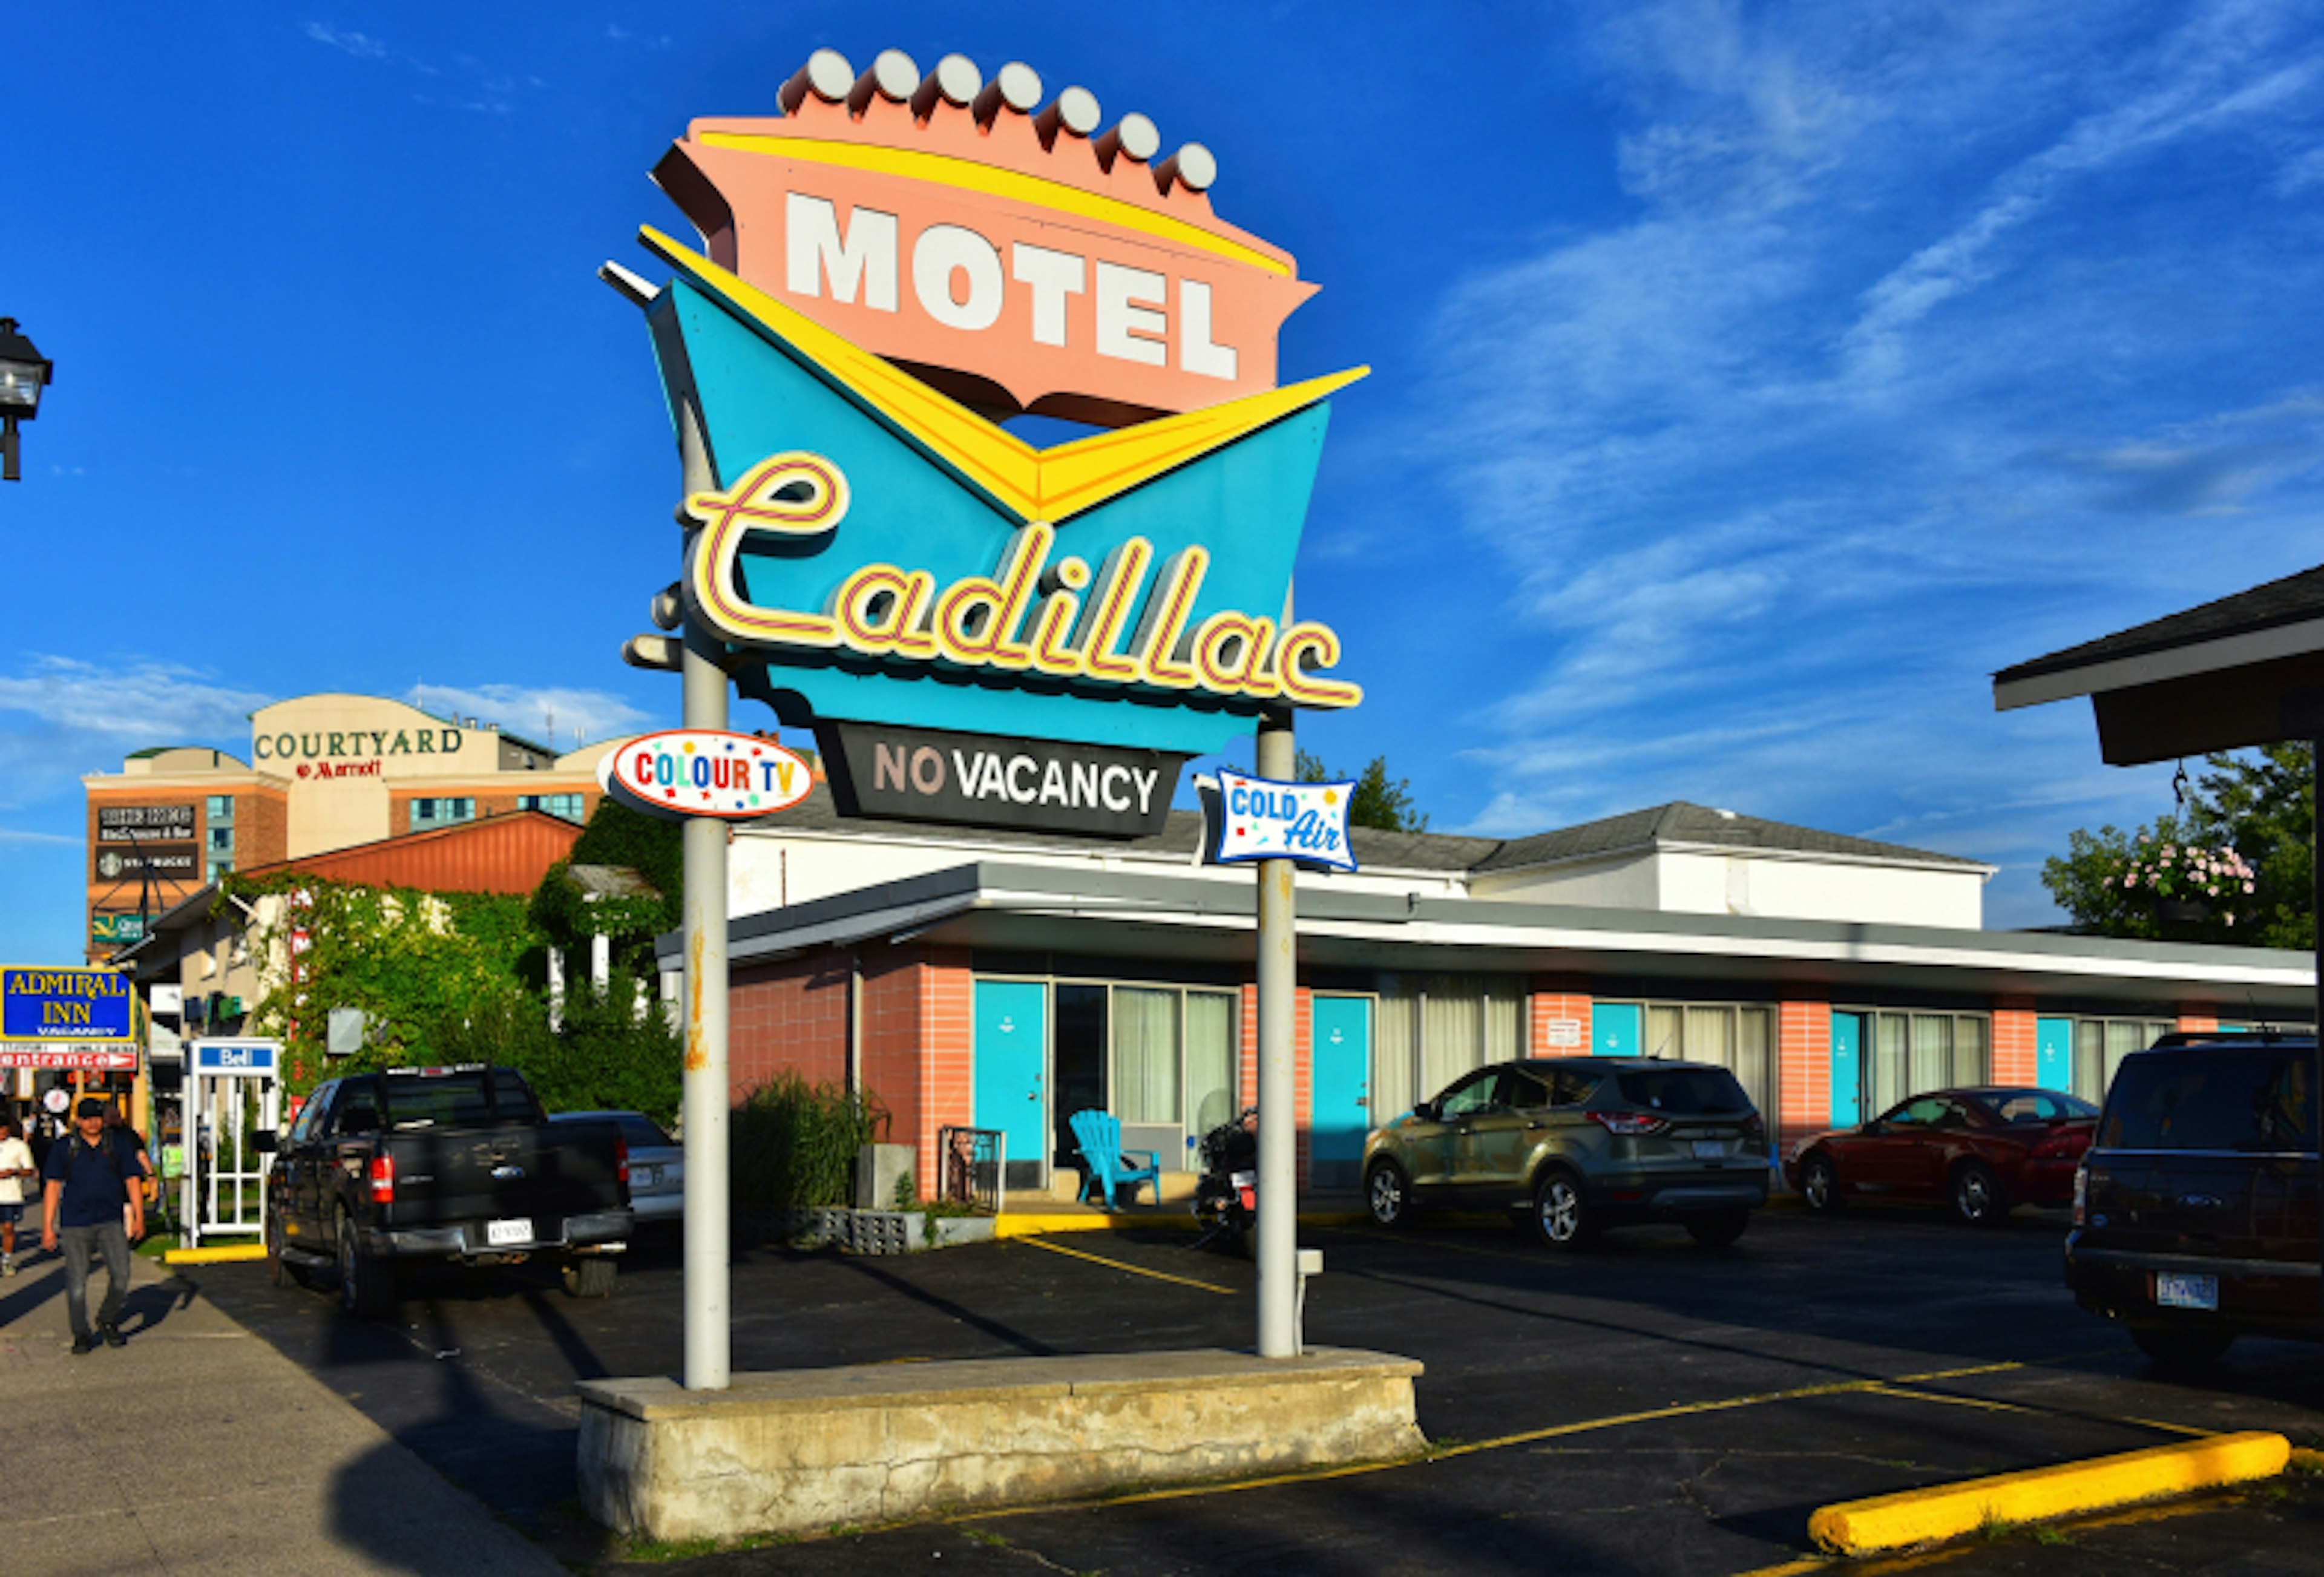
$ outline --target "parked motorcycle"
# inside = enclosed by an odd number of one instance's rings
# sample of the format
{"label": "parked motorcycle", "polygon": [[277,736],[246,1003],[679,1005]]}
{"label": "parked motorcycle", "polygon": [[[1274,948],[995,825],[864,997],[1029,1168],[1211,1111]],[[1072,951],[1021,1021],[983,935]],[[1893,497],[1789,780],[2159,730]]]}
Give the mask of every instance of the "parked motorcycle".
{"label": "parked motorcycle", "polygon": [[1193,1212],[1204,1229],[1195,1246],[1199,1248],[1219,1243],[1250,1256],[1256,1221],[1257,1139],[1255,1107],[1246,1109],[1237,1119],[1218,1125],[1204,1136],[1198,1147],[1203,1167],[1194,1195]]}

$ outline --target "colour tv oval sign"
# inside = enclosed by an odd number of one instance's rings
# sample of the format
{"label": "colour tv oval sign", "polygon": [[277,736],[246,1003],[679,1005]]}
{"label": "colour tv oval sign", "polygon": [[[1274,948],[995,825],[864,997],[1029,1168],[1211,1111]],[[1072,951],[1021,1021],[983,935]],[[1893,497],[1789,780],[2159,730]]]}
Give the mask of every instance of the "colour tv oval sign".
{"label": "colour tv oval sign", "polygon": [[753,819],[793,807],[806,798],[812,786],[812,768],[801,755],[772,742],[752,735],[709,730],[675,730],[644,735],[628,742],[601,760],[600,784],[632,807],[666,816],[712,816],[734,820]]}

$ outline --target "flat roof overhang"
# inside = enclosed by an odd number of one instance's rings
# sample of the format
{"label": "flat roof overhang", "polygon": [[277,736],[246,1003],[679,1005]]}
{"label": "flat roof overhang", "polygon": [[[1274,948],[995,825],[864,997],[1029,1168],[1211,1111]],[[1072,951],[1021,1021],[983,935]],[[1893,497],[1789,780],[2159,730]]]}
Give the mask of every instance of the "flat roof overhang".
{"label": "flat roof overhang", "polygon": [[[1298,890],[1299,960],[1304,967],[1459,973],[1581,973],[1646,982],[1718,981],[1847,1001],[1900,996],[2022,995],[2100,1004],[2215,1003],[2230,1017],[2304,1017],[2313,1005],[2314,964],[2308,954],[2073,936],[1347,893],[1318,876]],[[978,949],[1213,964],[1249,964],[1256,952],[1254,884],[974,862],[733,921],[729,962],[736,969],[829,947],[915,940]],[[680,967],[678,936],[659,940],[661,967]]]}

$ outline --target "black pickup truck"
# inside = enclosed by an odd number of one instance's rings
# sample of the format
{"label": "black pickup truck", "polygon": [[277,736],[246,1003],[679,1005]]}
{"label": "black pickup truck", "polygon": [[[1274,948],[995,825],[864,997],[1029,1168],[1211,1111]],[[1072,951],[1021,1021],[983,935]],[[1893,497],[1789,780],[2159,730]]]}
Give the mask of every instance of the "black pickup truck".
{"label": "black pickup truck", "polygon": [[505,1067],[405,1068],[352,1075],[324,1084],[305,1103],[269,1168],[266,1235],[269,1268],[278,1286],[310,1268],[333,1268],[343,1304],[355,1315],[372,1318],[392,1308],[396,1261],[438,1258],[481,1265],[517,1263],[544,1252],[561,1255],[566,1290],[578,1298],[610,1296],[620,1254],[633,1233],[626,1143],[614,1121],[550,1123],[521,1075]]}

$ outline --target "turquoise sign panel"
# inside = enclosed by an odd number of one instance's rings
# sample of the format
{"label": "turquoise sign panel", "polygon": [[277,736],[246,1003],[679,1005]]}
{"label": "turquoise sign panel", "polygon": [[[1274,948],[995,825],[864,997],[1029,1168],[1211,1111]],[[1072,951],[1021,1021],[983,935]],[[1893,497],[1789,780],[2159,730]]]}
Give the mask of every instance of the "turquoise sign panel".
{"label": "turquoise sign panel", "polygon": [[1639,1055],[1643,1028],[1643,1010],[1637,1004],[1611,1004],[1599,1003],[1592,1010],[1591,1051],[1594,1055],[1615,1056],[1635,1056]]}
{"label": "turquoise sign panel", "polygon": [[1361,998],[1315,996],[1312,1002],[1313,1052],[1310,1114],[1312,1177],[1317,1187],[1352,1186],[1372,1120],[1366,1103],[1370,1065],[1370,1001]]}
{"label": "turquoise sign panel", "polygon": [[975,1126],[1002,1132],[1007,1160],[1016,1165],[1038,1164],[1046,1151],[1045,1075],[1047,1067],[1046,986],[1039,982],[978,980],[974,985],[973,1107]]}
{"label": "turquoise sign panel", "polygon": [[[848,482],[848,508],[835,528],[814,540],[753,536],[736,562],[739,588],[754,607],[821,614],[849,574],[871,563],[930,572],[937,586],[999,573],[1022,522],[715,297],[678,278],[650,310],[666,383],[696,391],[714,472],[722,488],[771,455],[804,450],[834,465]],[[753,647],[770,664],[737,673],[741,693],[767,702],[788,725],[838,719],[1198,753],[1213,752],[1248,732],[1259,703],[1194,692],[1095,687],[993,669],[899,663],[849,651]],[[1311,404],[1057,523],[1053,565],[1070,556],[1094,568],[1129,538],[1149,541],[1158,567],[1185,548],[1202,547],[1211,557],[1185,627],[1222,612],[1280,617],[1328,423],[1328,402]],[[1162,580],[1157,567],[1138,594],[1150,600]],[[1135,631],[1147,612],[1142,604],[1126,622]]]}

